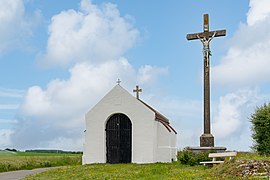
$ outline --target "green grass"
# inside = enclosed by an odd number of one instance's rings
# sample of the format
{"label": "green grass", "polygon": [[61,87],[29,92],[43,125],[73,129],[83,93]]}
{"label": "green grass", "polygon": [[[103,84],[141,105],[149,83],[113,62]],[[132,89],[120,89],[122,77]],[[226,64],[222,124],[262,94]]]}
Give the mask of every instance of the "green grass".
{"label": "green grass", "polygon": [[[237,176],[237,167],[238,165],[235,160],[216,166],[212,168],[207,168],[203,166],[195,166],[183,165],[179,162],[169,163],[141,164],[103,164],[81,165],[63,167],[40,173],[41,174],[32,175],[26,178],[26,180],[38,179],[42,180],[53,179],[79,179],[77,180],[84,179],[141,179],[143,180],[146,179],[185,179],[243,179]],[[270,157],[266,157],[253,153],[242,152],[237,155],[236,159],[247,160],[270,160]]]}
{"label": "green grass", "polygon": [[257,153],[245,152],[238,152],[237,157],[237,159],[242,160],[251,160],[249,159],[256,160],[269,160],[270,162],[270,156],[262,156]]}
{"label": "green grass", "polygon": [[202,166],[192,166],[182,165],[178,162],[173,163],[166,163],[144,164],[98,164],[78,166],[72,166],[60,168],[48,171],[38,174],[27,177],[26,180],[39,179],[74,179],[78,180],[83,179],[148,179],[206,179],[210,179],[210,170]]}
{"label": "green grass", "polygon": [[0,156],[14,156],[18,154],[15,152],[5,151],[1,151],[0,149]]}
{"label": "green grass", "polygon": [[77,165],[81,164],[81,155],[61,154],[54,154],[54,155],[49,153],[49,156],[45,155],[48,153],[18,153],[15,155],[6,155],[0,156],[0,172],[4,172],[17,170],[30,169],[46,167],[62,166],[73,165]]}
{"label": "green grass", "polygon": [[81,154],[77,154],[63,153],[46,153],[30,152],[17,152],[5,151],[1,151],[0,149],[0,159],[2,155],[3,156],[81,156]]}

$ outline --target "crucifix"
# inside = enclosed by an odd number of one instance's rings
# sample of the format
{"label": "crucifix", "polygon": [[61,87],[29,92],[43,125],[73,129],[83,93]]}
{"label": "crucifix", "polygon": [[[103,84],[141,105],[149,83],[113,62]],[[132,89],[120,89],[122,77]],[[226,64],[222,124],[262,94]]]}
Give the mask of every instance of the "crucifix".
{"label": "crucifix", "polygon": [[225,36],[226,34],[226,30],[209,31],[209,19],[208,14],[204,14],[204,21],[203,32],[191,34],[187,34],[186,38],[188,39],[186,40],[195,40],[199,39],[202,42],[203,46],[204,66],[204,133],[201,135],[200,140],[200,147],[214,147],[214,138],[212,134],[211,135],[210,122],[210,55],[211,57],[210,44],[211,40],[215,37]]}
{"label": "crucifix", "polygon": [[133,90],[133,92],[136,92],[136,98],[139,99],[139,92],[142,92],[142,88],[141,90],[138,85],[136,85],[136,89]]}

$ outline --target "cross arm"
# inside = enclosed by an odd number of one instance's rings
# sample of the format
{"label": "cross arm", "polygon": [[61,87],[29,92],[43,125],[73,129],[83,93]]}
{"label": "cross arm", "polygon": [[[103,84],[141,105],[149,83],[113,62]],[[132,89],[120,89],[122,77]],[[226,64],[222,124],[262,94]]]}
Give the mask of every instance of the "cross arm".
{"label": "cross arm", "polygon": [[216,33],[214,37],[216,37],[225,36],[226,34],[226,30],[218,30],[216,31],[204,32],[191,34],[187,34],[186,38],[188,39],[186,40],[194,40],[198,39],[198,35],[200,38],[207,37],[211,37],[215,34],[213,33]]}

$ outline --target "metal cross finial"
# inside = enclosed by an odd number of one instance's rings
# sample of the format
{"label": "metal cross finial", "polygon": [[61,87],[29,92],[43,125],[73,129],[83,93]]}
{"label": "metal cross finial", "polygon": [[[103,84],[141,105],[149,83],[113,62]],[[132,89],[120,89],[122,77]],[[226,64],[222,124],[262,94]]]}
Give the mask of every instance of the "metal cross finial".
{"label": "metal cross finial", "polygon": [[136,89],[133,90],[133,92],[136,92],[136,98],[139,99],[139,92],[142,92],[142,88],[141,90],[138,85],[136,85]]}
{"label": "metal cross finial", "polygon": [[121,82],[121,81],[119,78],[116,82],[119,86]]}

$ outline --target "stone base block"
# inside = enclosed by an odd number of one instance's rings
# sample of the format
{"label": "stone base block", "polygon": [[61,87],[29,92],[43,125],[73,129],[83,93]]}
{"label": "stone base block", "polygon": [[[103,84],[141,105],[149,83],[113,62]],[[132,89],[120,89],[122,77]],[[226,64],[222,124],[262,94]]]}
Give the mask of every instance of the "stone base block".
{"label": "stone base block", "polygon": [[202,134],[200,137],[200,147],[214,147],[214,136],[211,134]]}

